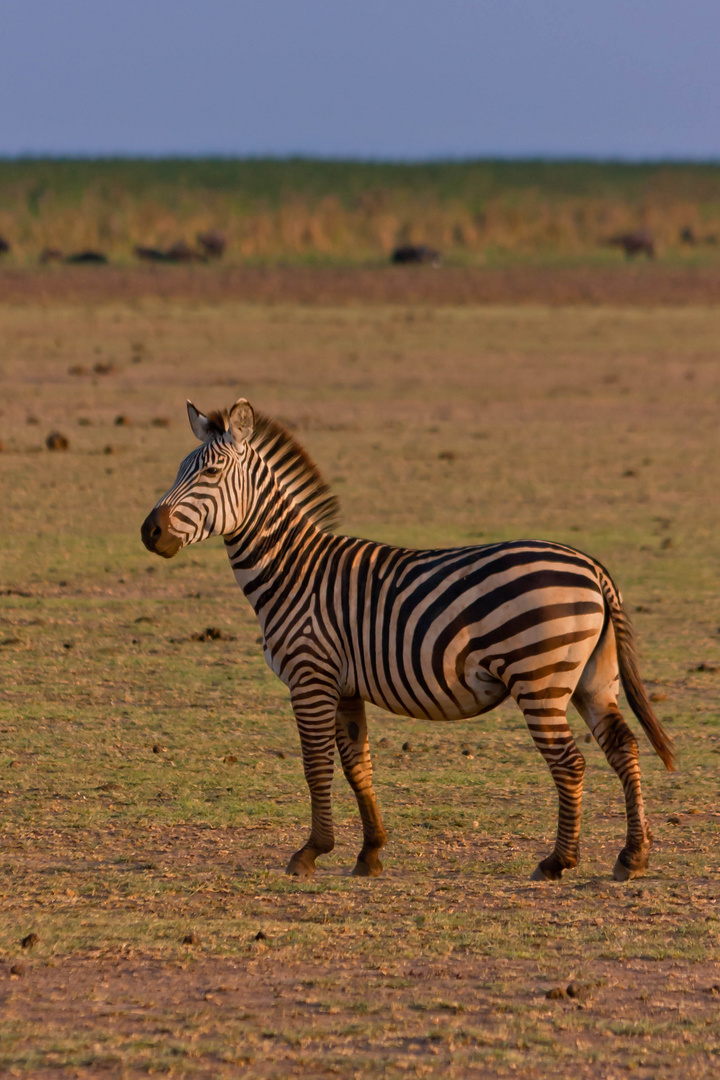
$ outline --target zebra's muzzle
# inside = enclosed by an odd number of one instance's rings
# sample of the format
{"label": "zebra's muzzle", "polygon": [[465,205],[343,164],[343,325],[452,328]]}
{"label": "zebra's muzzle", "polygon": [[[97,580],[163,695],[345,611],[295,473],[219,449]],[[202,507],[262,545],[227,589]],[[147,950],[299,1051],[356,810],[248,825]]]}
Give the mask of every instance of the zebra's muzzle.
{"label": "zebra's muzzle", "polygon": [[164,558],[172,558],[182,546],[181,540],[169,531],[170,516],[167,507],[161,506],[153,509],[142,524],[141,529],[141,536],[143,543],[148,550],[157,554]]}

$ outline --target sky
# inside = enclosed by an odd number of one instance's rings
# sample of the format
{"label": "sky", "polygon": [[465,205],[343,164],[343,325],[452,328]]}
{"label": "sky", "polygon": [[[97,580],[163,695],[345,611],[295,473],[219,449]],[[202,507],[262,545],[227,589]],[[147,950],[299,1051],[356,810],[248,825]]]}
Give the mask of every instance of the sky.
{"label": "sky", "polygon": [[645,159],[671,158],[720,159],[720,4],[715,0],[0,0],[0,155],[167,156],[313,156],[393,160],[522,156]]}

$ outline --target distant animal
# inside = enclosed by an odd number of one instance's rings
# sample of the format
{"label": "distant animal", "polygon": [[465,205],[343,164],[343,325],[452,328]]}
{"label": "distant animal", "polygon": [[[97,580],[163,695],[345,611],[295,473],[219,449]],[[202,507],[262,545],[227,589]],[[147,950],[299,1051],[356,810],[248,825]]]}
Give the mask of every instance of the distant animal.
{"label": "distant animal", "polygon": [[135,255],[140,259],[148,261],[155,261],[162,262],[167,261],[167,256],[165,251],[160,249],[146,246],[136,245],[133,250]]}
{"label": "distant animal", "polygon": [[65,257],[63,261],[68,264],[107,264],[109,260],[107,256],[102,252],[94,250],[86,250],[74,253]]}
{"label": "distant animal", "polygon": [[225,235],[218,230],[207,230],[196,235],[196,242],[208,258],[215,259],[221,258],[224,254],[227,243]]}
{"label": "distant animal", "polygon": [[656,255],[655,242],[653,235],[646,230],[624,233],[608,238],[604,243],[621,247],[628,258],[632,258],[640,254],[644,254],[650,259],[654,259]]}
{"label": "distant animal", "polygon": [[134,253],[138,258],[148,261],[175,263],[197,261],[206,261],[206,255],[192,248],[185,241],[181,240],[176,242],[167,249],[162,249],[137,245],[134,248]]}
{"label": "distant animal", "polygon": [[335,747],[356,797],[363,828],[363,842],[353,874],[373,877],[383,870],[379,854],[387,838],[373,790],[365,707],[366,701],[395,714],[439,721],[467,719],[491,710],[510,695],[516,701],[557,786],[560,816],[554,849],[536,868],[533,879],[556,879],[577,863],[584,761],[566,721],[566,709],[572,700],[624,786],[628,827],[626,841],[614,865],[614,878],[624,881],[644,872],[653,839],[643,811],[637,741],[618,708],[619,683],[651,743],[669,770],[675,767],[671,743],[654,713],[639,673],[633,633],[619,592],[606,570],[593,558],[562,544],[532,539],[436,550],[412,550],[331,533],[338,504],[305,451],[278,422],[256,414],[244,398],[227,410],[204,415],[188,402],[189,425],[201,445],[182,460],[176,481],[144,520],[140,534],[147,549],[165,558],[211,536],[222,536],[236,579],[259,618],[266,661],[288,688],[299,731],[304,769],[311,795],[312,825],[308,841],[290,858],[287,873],[305,878],[314,872],[316,857],[334,848],[331,800]]}
{"label": "distant animal", "polygon": [[86,250],[70,254],[65,256],[61,250],[56,248],[44,248],[39,257],[40,264],[47,264],[51,262],[63,262],[67,264],[107,264],[109,260],[105,254],[101,252],[93,250]]}
{"label": "distant animal", "polygon": [[166,254],[167,260],[173,262],[182,262],[205,261],[207,256],[193,248],[183,240],[176,242],[167,249]]}
{"label": "distant animal", "polygon": [[391,256],[391,262],[394,264],[422,264],[431,265],[436,268],[442,266],[442,255],[436,250],[424,245],[417,245],[407,244],[395,248]]}
{"label": "distant animal", "polygon": [[9,242],[0,234],[0,255],[8,253],[11,251],[11,246]]}

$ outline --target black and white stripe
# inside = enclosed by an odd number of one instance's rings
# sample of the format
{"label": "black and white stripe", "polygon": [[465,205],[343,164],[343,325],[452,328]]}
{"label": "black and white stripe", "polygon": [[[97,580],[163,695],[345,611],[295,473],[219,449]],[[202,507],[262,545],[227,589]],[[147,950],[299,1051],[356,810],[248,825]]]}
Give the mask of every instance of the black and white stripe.
{"label": "black and white stripe", "polygon": [[650,741],[669,769],[674,766],[671,745],[653,712],[639,675],[632,634],[619,594],[604,568],[589,556],[561,544],[534,540],[419,552],[330,533],[338,505],[307,455],[279,424],[254,414],[242,398],[229,412],[205,417],[189,405],[191,425],[203,444],[183,461],[175,483],[142,526],[146,546],[167,556],[210,535],[223,535],[235,576],[259,618],[267,663],[289,688],[299,730],[312,807],[312,829],[307,843],[289,860],[289,873],[311,875],[316,857],[334,847],[330,793],[336,745],[362,817],[364,840],[354,873],[373,876],[383,869],[378,854],[387,839],[374,795],[364,702],[371,702],[393,713],[440,721],[472,717],[491,709],[510,694],[521,708],[535,743],[551,770],[559,794],[559,821],[554,851],[538,865],[533,878],[556,878],[577,862],[584,760],[567,725],[566,710],[572,700],[603,750],[625,789],[628,824],[627,841],[615,864],[614,877],[624,880],[644,871],[652,839],[643,811],[637,745],[617,706],[620,682]]}

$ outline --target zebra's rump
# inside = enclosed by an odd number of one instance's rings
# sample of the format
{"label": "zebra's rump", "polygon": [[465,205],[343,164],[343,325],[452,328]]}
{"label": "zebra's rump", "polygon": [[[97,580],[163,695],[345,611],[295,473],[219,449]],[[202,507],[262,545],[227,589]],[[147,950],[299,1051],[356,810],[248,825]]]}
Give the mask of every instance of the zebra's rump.
{"label": "zebra's rump", "polygon": [[354,687],[360,696],[395,713],[435,719],[458,719],[489,710],[511,692],[531,686],[539,694],[560,670],[569,691],[573,689],[602,632],[607,612],[596,564],[590,557],[565,546],[541,541],[517,541],[493,545],[435,551],[412,551],[362,543],[344,566],[344,602],[331,605],[343,613],[341,632],[352,658]]}

